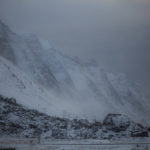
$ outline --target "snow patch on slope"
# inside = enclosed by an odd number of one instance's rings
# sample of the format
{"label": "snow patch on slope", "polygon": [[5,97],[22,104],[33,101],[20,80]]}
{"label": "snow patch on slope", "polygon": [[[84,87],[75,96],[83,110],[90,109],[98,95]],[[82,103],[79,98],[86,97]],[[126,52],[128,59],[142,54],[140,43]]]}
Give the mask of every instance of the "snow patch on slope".
{"label": "snow patch on slope", "polygon": [[28,77],[18,69],[11,64],[5,59],[1,57],[0,58],[0,93],[7,97],[13,97],[17,99],[17,103],[18,102],[30,108],[36,109],[41,111],[43,112],[47,112],[47,106],[49,106],[49,110],[50,108],[52,114],[55,114],[56,110],[54,109],[54,105],[49,101],[53,98],[46,94],[46,92],[38,85],[37,85]]}

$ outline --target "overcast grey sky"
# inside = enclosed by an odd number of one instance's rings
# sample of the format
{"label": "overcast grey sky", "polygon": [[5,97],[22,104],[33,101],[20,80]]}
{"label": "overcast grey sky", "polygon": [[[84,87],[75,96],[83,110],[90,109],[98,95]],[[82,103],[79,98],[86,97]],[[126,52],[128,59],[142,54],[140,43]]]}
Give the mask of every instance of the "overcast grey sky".
{"label": "overcast grey sky", "polygon": [[41,37],[50,41],[51,45],[63,52],[66,52],[72,55],[76,55],[85,60],[94,58],[103,67],[107,70],[115,72],[126,72],[131,79],[135,79],[141,83],[146,87],[150,87],[150,0],[0,0],[0,19],[8,25],[14,30],[34,33]]}

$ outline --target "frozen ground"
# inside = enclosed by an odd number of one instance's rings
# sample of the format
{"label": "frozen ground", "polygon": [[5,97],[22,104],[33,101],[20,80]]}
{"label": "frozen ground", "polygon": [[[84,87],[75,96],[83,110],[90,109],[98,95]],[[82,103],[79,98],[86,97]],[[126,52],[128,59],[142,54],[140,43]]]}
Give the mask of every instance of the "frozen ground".
{"label": "frozen ground", "polygon": [[38,142],[40,141],[37,139],[29,139],[5,138],[0,138],[0,147],[7,148],[16,148],[16,150],[149,150],[150,148],[150,140],[149,138],[137,139],[126,139],[109,141],[107,140],[54,140],[50,139],[44,140],[46,139],[41,139],[40,144]]}
{"label": "frozen ground", "polygon": [[14,145],[16,146],[16,150],[149,150],[149,146],[145,145],[144,146],[142,145],[138,146],[134,145],[16,145],[18,146]]}

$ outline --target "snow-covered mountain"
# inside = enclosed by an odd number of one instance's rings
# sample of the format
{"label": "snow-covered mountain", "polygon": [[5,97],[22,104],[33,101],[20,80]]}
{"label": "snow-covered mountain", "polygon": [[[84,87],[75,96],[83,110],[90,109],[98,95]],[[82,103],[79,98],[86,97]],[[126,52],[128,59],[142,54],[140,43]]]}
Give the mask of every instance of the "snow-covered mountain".
{"label": "snow-covered mountain", "polygon": [[[1,57],[1,66],[5,71],[8,76],[10,73],[8,67],[12,69],[13,68],[14,72],[23,72],[31,78],[32,82],[34,82],[36,86],[32,92],[33,86],[28,85],[26,90],[36,96],[32,99],[37,102],[41,111],[44,107],[45,112],[51,114],[55,108],[55,112],[59,115],[63,114],[69,114],[82,117],[87,117],[91,119],[103,119],[104,116],[109,113],[120,113],[125,114],[129,116],[135,120],[140,122],[150,123],[150,119],[149,112],[150,114],[149,104],[148,100],[145,99],[142,93],[138,90],[138,86],[128,81],[125,75],[115,75],[109,74],[99,67],[95,62],[83,63],[79,59],[70,57],[62,54],[56,50],[52,48],[47,44],[34,35],[23,35],[17,34],[10,30],[4,23],[0,22],[0,55],[8,60],[13,63],[13,65],[7,61],[8,66],[3,65],[2,61],[7,62]],[[15,84],[19,84],[14,82],[14,77],[9,75],[8,80],[3,80],[5,76],[2,70],[0,73],[0,80],[2,80],[0,90],[0,94],[7,96],[11,96],[17,99],[19,103],[28,104],[31,100],[27,98],[24,100],[17,96],[20,89],[20,87],[12,86],[13,88],[8,83]],[[44,95],[39,91],[39,87],[42,88]],[[29,105],[32,105],[35,109],[35,103]],[[2,88],[4,84],[7,88]],[[14,65],[19,68],[18,69],[13,66]],[[23,78],[19,79],[23,82]],[[16,87],[17,91],[14,91]],[[41,105],[45,105],[42,108]]]}
{"label": "snow-covered mountain", "polygon": [[51,102],[52,97],[44,91],[45,90],[34,82],[27,76],[21,71],[5,59],[1,57],[0,58],[0,93],[7,97],[15,97],[21,105],[22,104],[27,107],[30,108],[37,109],[44,112],[45,111],[46,113],[46,108],[48,105],[50,110],[51,108],[51,113],[54,115],[56,111],[56,108]]}

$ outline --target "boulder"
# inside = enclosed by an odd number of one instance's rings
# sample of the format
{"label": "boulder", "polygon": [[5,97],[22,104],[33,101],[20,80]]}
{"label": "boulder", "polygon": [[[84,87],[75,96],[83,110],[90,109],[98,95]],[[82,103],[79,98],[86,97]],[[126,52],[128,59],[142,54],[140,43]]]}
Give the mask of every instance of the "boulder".
{"label": "boulder", "polygon": [[103,124],[106,128],[107,130],[111,130],[115,132],[126,131],[126,130],[130,125],[130,121],[128,117],[124,115],[118,114],[108,114],[105,118],[103,122]]}
{"label": "boulder", "polygon": [[131,136],[134,137],[148,137],[148,131],[146,130],[143,130],[139,131],[135,131],[131,132]]}
{"label": "boulder", "polygon": [[132,122],[130,127],[131,137],[148,137],[148,129],[142,126],[141,124]]}

